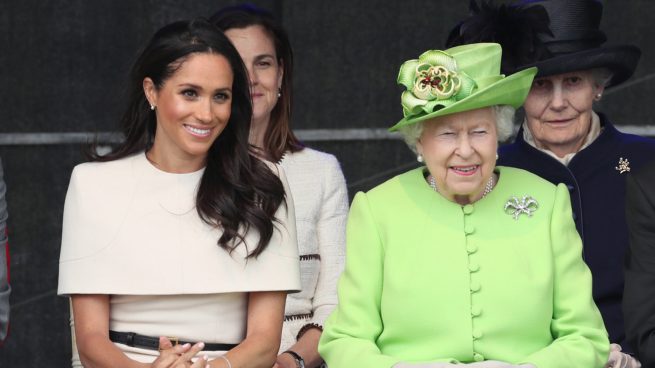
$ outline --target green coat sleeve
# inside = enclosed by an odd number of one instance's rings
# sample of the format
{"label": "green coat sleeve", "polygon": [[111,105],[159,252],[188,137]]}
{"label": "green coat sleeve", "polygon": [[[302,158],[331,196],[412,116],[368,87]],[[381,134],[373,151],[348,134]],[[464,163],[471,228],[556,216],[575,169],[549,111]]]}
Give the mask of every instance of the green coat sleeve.
{"label": "green coat sleeve", "polygon": [[381,368],[393,366],[399,360],[390,356],[383,355],[376,344],[376,340],[383,330],[380,310],[383,276],[384,250],[366,194],[358,193],[355,197],[348,217],[347,232],[346,266],[338,285],[339,304],[326,322],[319,345],[319,352],[330,368],[372,367]]}
{"label": "green coat sleeve", "polygon": [[557,368],[574,366],[578,367],[601,368],[606,363],[609,352],[609,342],[602,318],[592,298],[591,291],[592,278],[589,270],[581,257],[582,251],[582,243],[574,224],[568,191],[563,183],[557,186],[551,219],[551,241],[554,263],[553,315],[551,325],[551,330],[554,340],[550,345],[532,354],[525,359],[524,363],[531,363],[540,368]]}

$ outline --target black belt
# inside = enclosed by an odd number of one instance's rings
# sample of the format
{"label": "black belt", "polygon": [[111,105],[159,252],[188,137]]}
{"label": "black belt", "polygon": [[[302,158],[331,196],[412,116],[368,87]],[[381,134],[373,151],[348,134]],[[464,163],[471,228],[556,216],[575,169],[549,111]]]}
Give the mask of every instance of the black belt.
{"label": "black belt", "polygon": [[[112,342],[120,343],[132,347],[146,348],[152,350],[159,350],[159,337],[154,337],[141,335],[131,332],[120,332],[109,330],[109,337]],[[237,346],[237,344],[209,343],[205,343],[204,351],[227,351]],[[194,344],[194,342],[182,341],[175,337],[167,337],[173,344],[173,346],[180,344]]]}

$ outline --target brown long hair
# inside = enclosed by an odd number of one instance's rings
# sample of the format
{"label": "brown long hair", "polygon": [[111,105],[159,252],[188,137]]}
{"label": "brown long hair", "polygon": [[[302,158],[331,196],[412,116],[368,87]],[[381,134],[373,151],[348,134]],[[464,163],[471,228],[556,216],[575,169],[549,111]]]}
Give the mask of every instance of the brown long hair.
{"label": "brown long hair", "polygon": [[236,28],[244,28],[255,25],[261,26],[270,36],[274,44],[279,65],[283,65],[284,70],[281,87],[281,95],[276,105],[271,112],[270,122],[265,133],[263,152],[266,158],[274,162],[279,162],[286,151],[296,152],[302,150],[304,146],[293,133],[290,126],[290,122],[292,111],[292,86],[293,64],[293,52],[286,32],[270,13],[247,3],[247,5],[225,7],[210,17],[210,21],[223,31]]}
{"label": "brown long hair", "polygon": [[213,53],[223,55],[228,61],[233,73],[231,116],[225,128],[208,150],[206,168],[201,179],[196,198],[196,206],[199,216],[207,223],[224,231],[218,240],[218,245],[230,252],[243,242],[245,234],[251,229],[257,230],[259,237],[257,246],[248,252],[248,257],[256,257],[267,247],[274,230],[275,213],[280,205],[285,205],[285,190],[278,176],[251,151],[248,141],[252,112],[247,72],[236,49],[225,36],[206,20],[199,19],[172,23],[158,30],[132,66],[129,88],[129,102],[120,122],[125,139],[112,153],[100,157],[93,148],[89,153],[92,161],[114,161],[152,148],[157,125],[155,112],[151,111],[141,84],[146,77],[151,78],[158,89],[169,79],[189,56],[195,53]]}

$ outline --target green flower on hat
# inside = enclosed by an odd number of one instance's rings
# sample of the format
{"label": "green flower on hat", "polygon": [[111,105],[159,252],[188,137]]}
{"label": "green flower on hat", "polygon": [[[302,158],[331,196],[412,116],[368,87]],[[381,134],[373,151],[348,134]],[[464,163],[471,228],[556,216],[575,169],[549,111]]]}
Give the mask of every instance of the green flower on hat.
{"label": "green flower on hat", "polygon": [[418,60],[410,60],[402,64],[398,78],[398,83],[403,85],[408,89],[402,93],[401,101],[404,116],[408,117],[423,113],[430,113],[452,104],[470,95],[477,87],[475,81],[463,72],[458,70],[457,63],[454,57],[445,52],[438,50],[431,50],[422,54]]}

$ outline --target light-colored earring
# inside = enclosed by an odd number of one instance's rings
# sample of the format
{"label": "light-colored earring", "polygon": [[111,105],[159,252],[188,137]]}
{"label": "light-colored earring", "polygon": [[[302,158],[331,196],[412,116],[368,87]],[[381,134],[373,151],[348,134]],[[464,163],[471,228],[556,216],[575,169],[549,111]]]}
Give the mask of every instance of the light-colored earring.
{"label": "light-colored earring", "polygon": [[423,163],[424,161],[423,155],[419,153],[417,156],[417,160],[419,163]]}
{"label": "light-colored earring", "polygon": [[498,160],[499,156],[497,152],[495,156],[496,160]]}
{"label": "light-colored earring", "polygon": [[277,97],[280,98],[282,94],[281,93],[281,89],[279,86],[278,90]]}
{"label": "light-colored earring", "polygon": [[156,107],[155,105],[151,104],[150,105],[150,109],[154,111]]}
{"label": "light-colored earring", "polygon": [[598,102],[601,98],[602,96],[602,93],[598,93],[599,94],[596,94],[595,98]]}

